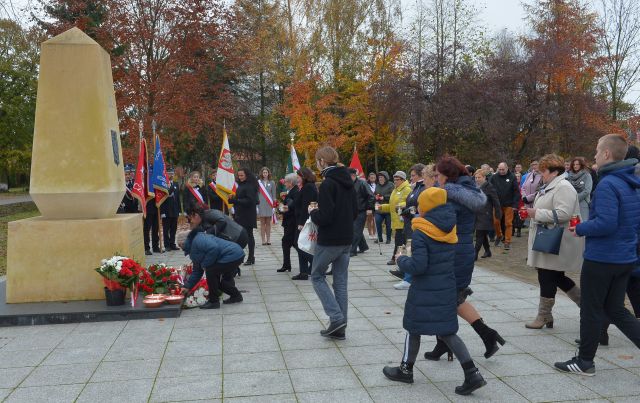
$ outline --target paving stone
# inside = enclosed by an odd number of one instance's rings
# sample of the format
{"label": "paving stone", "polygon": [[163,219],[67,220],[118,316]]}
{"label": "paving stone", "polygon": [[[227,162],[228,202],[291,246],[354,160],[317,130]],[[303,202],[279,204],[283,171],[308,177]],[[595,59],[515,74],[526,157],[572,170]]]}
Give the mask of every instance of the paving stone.
{"label": "paving stone", "polygon": [[277,335],[288,334],[319,334],[320,330],[324,328],[321,322],[317,320],[312,320],[310,321],[282,322],[273,323],[273,326]]}
{"label": "paving stone", "polygon": [[36,386],[46,386],[70,384],[81,383],[86,383],[92,375],[95,370],[98,366],[98,363],[93,363],[89,364],[76,364],[49,366],[40,366],[34,369],[32,373],[25,379],[21,386],[25,387]]}
{"label": "paving stone", "polygon": [[80,393],[84,386],[84,384],[71,384],[67,385],[49,386],[20,388],[14,389],[12,393],[3,401],[6,403],[22,402],[35,403],[58,403],[56,402],[65,403],[74,402]]}
{"label": "paving stone", "polygon": [[584,377],[577,375],[573,375],[576,381],[604,397],[637,396],[640,383],[640,377],[633,373],[624,369],[602,370],[598,370],[596,362],[596,376],[592,377]]}
{"label": "paving stone", "polygon": [[285,403],[297,403],[296,395],[292,394],[276,394],[278,395],[256,396],[237,397],[229,398],[225,397],[224,401],[230,403],[264,403],[266,399],[270,402]]}
{"label": "paving stone", "polygon": [[397,386],[389,386],[369,388],[367,389],[374,402],[386,403],[391,402],[411,402],[422,403],[426,401],[431,402],[450,402],[435,386],[429,383],[415,383],[410,385],[404,384]]}
{"label": "paving stone", "polygon": [[261,312],[259,313],[233,314],[223,315],[223,325],[226,326],[242,325],[247,324],[266,323],[270,322],[269,315],[265,312]]}
{"label": "paving stone", "polygon": [[194,341],[168,342],[166,350],[165,357],[186,357],[208,355],[220,355],[222,352],[222,346],[220,342],[216,341],[198,340]]}
{"label": "paving stone", "polygon": [[29,374],[34,368],[32,367],[23,367],[19,368],[8,368],[0,369],[0,388],[14,388],[21,384],[21,383]]}
{"label": "paving stone", "polygon": [[270,312],[269,316],[270,316],[271,321],[275,323],[280,322],[310,321],[317,321],[318,319],[313,311],[309,310],[299,310],[295,311]]}
{"label": "paving stone", "polygon": [[218,374],[222,373],[222,356],[206,356],[182,357],[165,357],[162,362],[158,376],[160,378],[193,376],[195,374]]}
{"label": "paving stone", "polygon": [[309,368],[341,366],[349,365],[340,351],[336,348],[328,348],[326,349],[300,350],[293,350],[285,351],[282,353],[288,369]]}
{"label": "paving stone", "polygon": [[260,336],[256,337],[228,338],[224,340],[223,347],[223,354],[253,353],[258,352],[280,351],[280,348],[278,344],[278,339],[274,336]]}
{"label": "paving stone", "polygon": [[133,343],[135,342],[125,343],[123,339],[123,342],[113,346],[111,348],[104,358],[105,361],[126,361],[144,359],[158,359],[162,357],[165,352],[165,348],[167,345],[164,343]]}
{"label": "paving stone", "polygon": [[332,403],[339,402],[362,403],[372,402],[373,401],[367,392],[364,388],[350,388],[352,389],[333,390],[325,391],[307,392],[297,393],[298,402],[303,403]]}
{"label": "paving stone", "polygon": [[300,369],[288,370],[296,393],[303,392],[342,389],[357,388],[361,387],[360,382],[351,367],[343,367],[318,368]]}
{"label": "paving stone", "polygon": [[69,348],[92,347],[104,347],[109,348],[116,340],[119,334],[115,333],[98,334],[96,333],[76,333],[74,332],[65,337],[58,345],[58,348]]}
{"label": "paving stone", "polygon": [[374,346],[389,345],[390,341],[381,330],[355,330],[351,331],[351,329],[347,328],[346,335],[346,340],[340,341],[336,341],[341,347]]}
{"label": "paving stone", "polygon": [[463,396],[455,394],[455,387],[462,384],[463,379],[462,377],[457,381],[440,382],[435,384],[439,391],[445,394],[447,398],[454,402],[499,402],[510,403],[529,402],[525,398],[511,388],[499,379],[487,379],[487,385],[477,390],[468,396]]}
{"label": "paving stone", "polygon": [[293,393],[293,388],[287,371],[264,371],[266,372],[241,373],[225,374],[223,384],[223,388],[225,399],[228,397],[272,395]]}
{"label": "paving stone", "polygon": [[101,361],[106,354],[108,348],[104,347],[82,347],[80,348],[58,349],[53,350],[49,356],[43,361],[42,365],[54,365],[75,364],[92,363]]}
{"label": "paving stone", "polygon": [[236,325],[225,327],[223,329],[223,334],[224,338],[232,337],[246,337],[250,335],[253,336],[273,336],[274,334],[272,324],[268,323],[262,323],[258,324]]}
{"label": "paving stone", "polygon": [[332,348],[336,347],[336,342],[338,342],[328,338],[322,337],[318,334],[285,334],[281,335],[278,335],[278,341],[281,350],[306,350],[319,349]]}
{"label": "paving stone", "polygon": [[530,353],[535,352],[551,352],[566,353],[570,354],[575,352],[576,347],[575,343],[569,343],[559,338],[552,335],[547,335],[542,334],[534,336],[521,336],[510,338],[510,343],[516,345],[519,349]]}
{"label": "paving stone", "polygon": [[364,347],[340,347],[341,351],[351,365],[376,364],[395,365],[402,356],[402,352],[394,346],[378,346],[374,348],[367,346]]}
{"label": "paving stone", "polygon": [[613,348],[599,347],[597,352],[596,361],[595,359],[597,369],[600,361],[598,358],[601,358],[623,368],[640,367],[640,351],[629,343],[626,347],[618,348]]}
{"label": "paving stone", "polygon": [[208,328],[177,328],[173,330],[170,336],[169,341],[190,341],[194,340],[203,341],[216,341],[221,342],[222,338],[222,333],[221,328],[216,329],[212,329],[207,327]]}
{"label": "paving stone", "polygon": [[24,351],[5,351],[0,348],[0,368],[23,367],[39,365],[52,350],[36,349]]}
{"label": "paving stone", "polygon": [[[352,367],[360,381],[366,388],[385,386],[397,386],[399,382],[392,381],[386,378],[383,373],[384,364],[369,364],[367,365],[353,365]],[[428,383],[427,378],[419,371],[414,370],[414,383]],[[390,366],[395,366],[399,365],[399,361],[395,364],[391,364]]]}
{"label": "paving stone", "polygon": [[243,354],[225,354],[223,368],[225,375],[229,373],[238,373],[259,372],[285,369],[285,364],[281,352],[277,351],[278,352],[267,352]]}
{"label": "paving stone", "polygon": [[0,401],[2,401],[5,397],[9,395],[13,389],[8,389],[0,388]]}
{"label": "paving stone", "polygon": [[218,375],[199,376],[204,374],[197,372],[185,377],[175,377],[158,379],[154,386],[150,401],[153,402],[160,402],[190,400],[198,400],[202,399],[219,398],[222,396],[222,377]]}
{"label": "paving stone", "polygon": [[37,349],[52,349],[62,342],[64,335],[51,335],[51,336],[44,334],[32,334],[15,338],[4,346],[1,350],[6,351],[17,351]]}
{"label": "paving stone", "polygon": [[76,401],[79,403],[84,402],[95,402],[108,403],[106,402],[120,403],[124,401],[129,402],[147,402],[149,398],[153,384],[153,379],[140,379],[136,380],[128,380],[111,382],[95,383],[88,383]]}
{"label": "paving stone", "polygon": [[102,382],[141,379],[150,379],[155,378],[158,373],[161,361],[158,359],[149,359],[147,360],[117,361],[105,361],[101,362],[91,378],[90,382]]}
{"label": "paving stone", "polygon": [[555,373],[556,371],[551,366],[547,365],[529,354],[501,355],[499,360],[486,360],[482,365],[498,377],[525,375],[542,374]]}
{"label": "paving stone", "polygon": [[513,377],[505,377],[500,379],[530,401],[534,402],[591,399],[601,397],[586,387],[581,385],[566,375],[558,373],[550,374],[533,375]]}

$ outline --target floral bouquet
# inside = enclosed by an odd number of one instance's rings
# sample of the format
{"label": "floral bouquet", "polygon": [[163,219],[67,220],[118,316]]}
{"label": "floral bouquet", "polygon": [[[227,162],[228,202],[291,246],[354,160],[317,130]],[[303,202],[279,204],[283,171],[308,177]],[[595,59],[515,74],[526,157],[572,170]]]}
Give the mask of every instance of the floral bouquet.
{"label": "floral bouquet", "polygon": [[119,256],[114,256],[109,259],[101,260],[101,266],[95,269],[102,277],[106,288],[112,291],[120,289],[130,289],[132,290],[137,283],[140,275],[144,269],[134,260],[127,257]]}
{"label": "floral bouquet", "polygon": [[181,276],[176,268],[166,266],[165,264],[150,265],[147,270],[142,270],[140,288],[144,294],[153,294],[151,293],[162,294],[167,293],[170,289],[182,283]]}

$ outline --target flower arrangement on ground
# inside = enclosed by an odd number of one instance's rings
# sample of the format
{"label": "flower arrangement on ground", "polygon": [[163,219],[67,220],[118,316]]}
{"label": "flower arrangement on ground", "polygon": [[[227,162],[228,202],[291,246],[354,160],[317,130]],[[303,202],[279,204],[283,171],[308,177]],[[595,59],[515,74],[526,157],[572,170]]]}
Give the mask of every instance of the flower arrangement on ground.
{"label": "flower arrangement on ground", "polygon": [[133,289],[137,283],[140,275],[144,269],[134,260],[127,257],[117,255],[107,259],[102,260],[100,267],[94,269],[102,276],[106,288],[112,291],[120,289]]}
{"label": "flower arrangement on ground", "polygon": [[183,283],[181,274],[180,274],[178,269],[162,264],[150,265],[141,275],[140,290],[145,294],[161,294],[168,293],[169,290]]}

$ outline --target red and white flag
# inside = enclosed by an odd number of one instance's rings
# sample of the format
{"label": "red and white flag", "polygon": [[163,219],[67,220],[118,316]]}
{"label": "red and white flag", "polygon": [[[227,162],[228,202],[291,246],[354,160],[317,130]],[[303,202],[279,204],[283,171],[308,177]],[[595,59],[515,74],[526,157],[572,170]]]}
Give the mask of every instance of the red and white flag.
{"label": "red and white flag", "polygon": [[354,146],[354,153],[351,162],[349,166],[350,168],[354,168],[357,170],[359,178],[363,178],[365,177],[361,163],[358,154],[355,144]]}
{"label": "red and white flag", "polygon": [[132,191],[131,192],[133,196],[138,200],[141,206],[143,214],[143,217],[146,217],[146,203],[148,199],[154,196],[154,194],[149,192],[149,179],[148,166],[147,153],[146,140],[142,137],[140,141],[140,146],[135,178]]}

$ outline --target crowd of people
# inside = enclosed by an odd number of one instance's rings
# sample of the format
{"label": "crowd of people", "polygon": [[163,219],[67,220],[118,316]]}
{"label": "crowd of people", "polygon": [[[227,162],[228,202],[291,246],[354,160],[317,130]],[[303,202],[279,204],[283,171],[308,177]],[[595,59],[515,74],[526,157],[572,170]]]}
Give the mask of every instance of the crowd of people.
{"label": "crowd of people", "polygon": [[[172,180],[170,199],[174,203],[162,208],[165,247],[176,248],[175,219],[180,213],[180,205],[187,214],[192,232],[177,239],[193,262],[195,275],[188,284],[198,280],[206,271],[211,300],[202,308],[220,308],[218,290],[230,295],[223,303],[242,302],[233,278],[243,260],[245,265],[255,264],[253,231],[259,219],[262,245],[270,245],[274,214],[281,213],[283,263],[277,272],[292,272],[291,248],[297,251],[299,271],[291,280],[310,280],[330,322],[321,332],[321,336],[344,341],[348,322],[348,269],[350,260],[369,249],[368,241],[395,245],[387,264],[396,267],[389,272],[400,280],[394,288],[408,291],[404,313],[405,347],[400,366],[383,368],[384,375],[391,380],[411,383],[421,335],[436,336],[436,347],[423,355],[428,360],[438,360],[446,353],[449,360],[455,356],[462,366],[464,381],[455,392],[466,396],[486,384],[458,333],[458,315],[470,324],[485,345],[485,358],[491,358],[506,341],[497,331],[488,326],[470,300],[475,260],[492,257],[492,245],[509,253],[514,239],[521,238],[523,228],[528,228],[527,266],[536,270],[541,291],[537,316],[523,325],[533,330],[555,325],[552,313],[558,287],[580,308],[579,354],[572,359],[554,364],[558,370],[585,375],[595,374],[594,356],[598,345],[608,343],[607,328],[613,322],[636,346],[640,347],[640,175],[638,149],[616,134],[603,136],[597,144],[594,164],[590,168],[582,156],[566,160],[552,153],[531,162],[526,173],[518,163],[512,171],[506,162],[499,163],[494,171],[487,163],[476,169],[451,156],[443,156],[434,164],[415,164],[405,171],[369,173],[364,180],[355,169],[340,164],[336,150],[325,145],[315,153],[315,164],[321,178],[320,186],[313,170],[306,167],[283,177],[284,191],[278,194],[269,168],[262,168],[257,177],[243,167],[238,172],[238,189],[233,199],[233,218],[227,216],[215,191],[215,174],[206,190],[197,172],[192,172],[182,191]],[[299,235],[308,221],[318,227],[313,254],[298,248]],[[145,247],[148,253],[159,251],[153,220],[145,221]],[[625,294],[629,296],[635,315],[625,309]],[[580,273],[580,284],[576,284],[566,273]],[[331,287],[325,276],[333,275]],[[242,248],[248,247],[247,259]]]}

